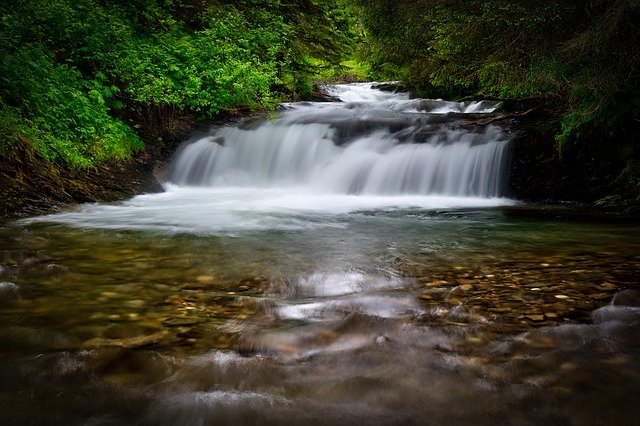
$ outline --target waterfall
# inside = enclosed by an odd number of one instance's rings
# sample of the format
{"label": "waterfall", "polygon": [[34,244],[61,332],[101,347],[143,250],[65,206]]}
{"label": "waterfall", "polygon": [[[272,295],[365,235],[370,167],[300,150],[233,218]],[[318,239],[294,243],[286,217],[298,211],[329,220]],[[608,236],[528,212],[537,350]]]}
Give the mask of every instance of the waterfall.
{"label": "waterfall", "polygon": [[407,94],[379,91],[369,83],[332,86],[328,94],[340,100],[335,102],[306,102],[285,104],[276,117],[251,118],[236,124],[217,128],[201,139],[183,144],[176,154],[166,173],[165,192],[141,195],[117,205],[84,205],[79,210],[41,218],[65,222],[74,226],[178,232],[224,234],[262,230],[285,230],[332,229],[347,226],[344,221],[351,214],[393,211],[413,214],[418,210],[431,210],[504,206],[515,202],[503,197],[509,133],[497,125],[482,125],[498,106],[492,102],[451,102],[427,99],[411,99]]}
{"label": "waterfall", "polygon": [[485,197],[499,197],[502,191],[508,134],[499,127],[470,125],[468,119],[490,114],[498,105],[491,102],[450,102],[439,100],[411,99],[405,94],[396,94],[377,90],[370,84],[335,85],[329,92],[341,102],[285,104],[285,109],[279,117],[237,126],[226,126],[199,140],[185,145],[177,154],[169,170],[169,181],[180,186],[211,187],[303,188],[312,192],[340,194],[387,195],[435,195]]}

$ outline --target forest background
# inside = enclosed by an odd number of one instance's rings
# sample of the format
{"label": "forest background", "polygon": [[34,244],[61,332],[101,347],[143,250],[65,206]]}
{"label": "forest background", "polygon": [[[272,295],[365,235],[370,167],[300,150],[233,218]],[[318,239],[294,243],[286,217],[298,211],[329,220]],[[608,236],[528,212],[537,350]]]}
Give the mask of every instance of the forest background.
{"label": "forest background", "polygon": [[543,159],[522,169],[533,181],[548,180],[529,193],[542,199],[546,189],[555,188],[550,197],[569,198],[619,210],[638,212],[640,200],[640,0],[472,0],[463,2],[451,0],[237,0],[2,0],[0,6],[0,197],[4,201],[0,215],[28,214],[55,201],[65,202],[109,198],[99,190],[110,179],[114,188],[122,182],[108,170],[122,169],[134,159],[140,164],[151,152],[169,152],[199,124],[248,112],[273,110],[280,101],[314,98],[314,81],[399,80],[415,95],[459,100],[485,98],[503,100],[506,111],[535,111],[523,129],[529,133],[529,157]]}

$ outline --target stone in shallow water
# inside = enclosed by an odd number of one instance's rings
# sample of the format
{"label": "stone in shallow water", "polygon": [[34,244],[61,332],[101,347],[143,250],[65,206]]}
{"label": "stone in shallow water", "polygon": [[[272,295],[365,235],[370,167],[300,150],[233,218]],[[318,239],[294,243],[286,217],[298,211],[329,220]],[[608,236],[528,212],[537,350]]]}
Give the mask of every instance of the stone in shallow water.
{"label": "stone in shallow water", "polygon": [[13,283],[9,282],[0,282],[0,301],[11,300],[16,300],[20,299],[19,290],[19,286]]}
{"label": "stone in shallow water", "polygon": [[144,300],[140,299],[133,299],[124,302],[124,305],[131,308],[141,308],[145,306],[146,306],[146,302]]}
{"label": "stone in shallow water", "polygon": [[129,349],[134,348],[152,345],[159,343],[168,336],[165,330],[152,334],[119,339],[103,338],[93,338],[84,342],[82,347],[89,348],[113,347]]}
{"label": "stone in shallow water", "polygon": [[163,324],[170,327],[188,326],[198,324],[201,320],[197,318],[193,317],[171,317],[163,320]]}
{"label": "stone in shallow water", "polygon": [[525,317],[533,321],[543,321],[544,319],[544,315],[540,314],[530,314]]}
{"label": "stone in shallow water", "polygon": [[640,290],[628,289],[619,292],[615,294],[613,298],[612,305],[617,306],[625,306],[640,307]]}
{"label": "stone in shallow water", "polygon": [[628,306],[617,306],[606,306],[596,310],[592,315],[594,323],[599,324],[614,321],[625,324],[630,323],[637,323],[640,319],[640,307]]}
{"label": "stone in shallow water", "polygon": [[58,264],[53,263],[47,265],[46,268],[47,271],[53,274],[60,274],[64,273],[68,271],[68,268]]}

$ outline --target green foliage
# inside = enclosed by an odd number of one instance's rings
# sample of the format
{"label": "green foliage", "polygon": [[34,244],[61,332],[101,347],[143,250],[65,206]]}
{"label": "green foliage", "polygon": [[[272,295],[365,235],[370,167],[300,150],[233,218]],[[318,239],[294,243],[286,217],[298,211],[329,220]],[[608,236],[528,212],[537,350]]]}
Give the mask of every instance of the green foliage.
{"label": "green foliage", "polygon": [[[630,94],[635,100],[640,96],[637,70],[640,66],[640,7],[637,1],[623,0],[608,1],[604,0],[545,0],[527,3],[516,0],[473,0],[462,2],[451,0],[379,0],[371,1],[357,0],[369,35],[372,68],[384,77],[389,77],[389,71],[427,93],[439,94],[444,92],[453,96],[480,95],[505,99],[538,97],[551,99],[565,107],[566,111],[559,140],[566,141],[583,126],[595,124],[612,125],[611,117],[604,119],[599,116],[616,105],[614,100],[622,94]],[[629,115],[615,113],[620,119]]]}
{"label": "green foliage", "polygon": [[636,161],[629,161],[626,166],[614,181],[614,185],[617,185],[617,194],[607,196],[596,201],[595,205],[600,207],[625,211],[629,213],[640,213],[640,164]]}
{"label": "green foliage", "polygon": [[27,141],[43,157],[51,161],[61,161],[73,167],[89,167],[106,160],[125,158],[141,146],[140,138],[119,118],[127,117],[129,106],[168,107],[207,117],[222,111],[240,108],[262,109],[271,107],[282,92],[289,95],[310,93],[311,79],[320,72],[339,64],[353,34],[349,30],[354,17],[347,12],[341,0],[113,0],[23,0],[14,4],[0,3],[0,119],[4,127],[0,144],[5,150],[18,140]]}
{"label": "green foliage", "polygon": [[55,64],[51,55],[43,51],[41,47],[25,45],[21,49],[3,57],[0,66],[4,74],[0,86],[3,96],[2,116],[7,127],[3,143],[6,147],[21,138],[30,141],[39,154],[50,161],[64,160],[72,167],[87,167],[110,158],[126,158],[135,149],[141,146],[139,138],[123,123],[109,116],[107,101],[113,93],[107,88],[88,84],[77,71],[64,64]]}

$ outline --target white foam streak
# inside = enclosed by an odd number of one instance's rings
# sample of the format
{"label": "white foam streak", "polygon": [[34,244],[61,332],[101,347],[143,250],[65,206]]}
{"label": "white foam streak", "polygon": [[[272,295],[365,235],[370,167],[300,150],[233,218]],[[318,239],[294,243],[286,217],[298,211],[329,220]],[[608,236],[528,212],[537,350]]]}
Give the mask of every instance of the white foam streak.
{"label": "white foam streak", "polygon": [[327,227],[341,227],[346,226],[340,216],[364,211],[383,210],[387,211],[411,209],[438,209],[480,207],[490,207],[513,204],[512,200],[497,198],[436,196],[380,196],[310,193],[307,188],[278,188],[274,189],[225,187],[221,188],[182,188],[168,185],[165,193],[138,196],[129,201],[116,205],[90,204],[76,211],[28,219],[27,222],[62,222],[75,227],[141,230],[152,230],[170,233],[234,233],[240,231],[269,230],[300,230]]}
{"label": "white foam streak", "polygon": [[301,303],[283,304],[276,307],[275,314],[280,318],[286,320],[312,320],[321,321],[334,320],[355,312],[381,318],[391,318],[412,317],[422,314],[423,310],[418,306],[414,298],[385,295],[369,295],[365,294],[347,298],[327,300],[323,302]]}

